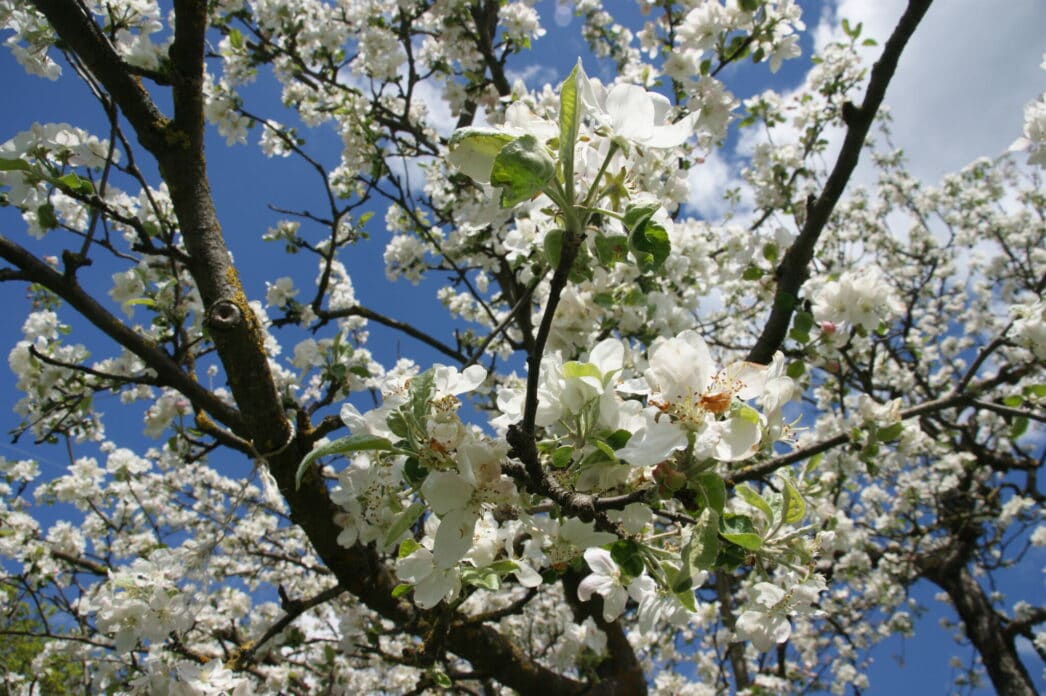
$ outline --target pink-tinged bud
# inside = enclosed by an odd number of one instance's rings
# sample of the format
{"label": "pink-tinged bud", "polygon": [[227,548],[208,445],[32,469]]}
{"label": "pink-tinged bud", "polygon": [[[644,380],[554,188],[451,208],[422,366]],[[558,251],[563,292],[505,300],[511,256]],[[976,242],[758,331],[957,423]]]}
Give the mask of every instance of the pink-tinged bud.
{"label": "pink-tinged bud", "polygon": [[58,256],[44,256],[43,259],[44,261],[53,267],[57,268],[59,264]]}
{"label": "pink-tinged bud", "polygon": [[834,334],[837,330],[837,325],[833,322],[828,321],[824,321],[820,323],[820,328],[823,333],[830,336]]}
{"label": "pink-tinged bud", "polygon": [[839,374],[841,371],[841,363],[837,360],[829,360],[825,362],[824,368],[828,373],[835,374]]}

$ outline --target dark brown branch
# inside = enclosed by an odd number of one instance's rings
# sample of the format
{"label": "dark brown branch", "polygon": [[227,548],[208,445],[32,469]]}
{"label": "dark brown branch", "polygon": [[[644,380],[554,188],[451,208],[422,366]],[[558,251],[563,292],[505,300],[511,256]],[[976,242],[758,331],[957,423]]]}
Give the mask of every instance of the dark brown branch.
{"label": "dark brown branch", "polygon": [[32,4],[44,14],[56,32],[66,44],[83,62],[94,76],[102,82],[147,148],[151,149],[162,144],[167,131],[168,121],[155,105],[150,96],[91,17],[85,14],[84,5],[74,0],[32,0]]}
{"label": "dark brown branch", "polygon": [[896,69],[901,53],[933,0],[910,0],[907,8],[886,44],[880,58],[873,67],[864,100],[860,106],[844,105],[843,116],[847,131],[840,153],[820,195],[808,203],[806,219],[799,234],[784,256],[777,274],[777,285],[771,313],[757,341],[748,354],[747,360],[766,365],[783,343],[802,286],[809,274],[809,267],[817,242],[857,165],[866,137]]}
{"label": "dark brown branch", "polygon": [[506,617],[519,613],[537,594],[537,588],[527,588],[527,591],[519,598],[502,608],[486,612],[468,617],[467,623],[477,623],[496,622]]}
{"label": "dark brown branch", "polygon": [[460,363],[467,363],[469,359],[464,354],[424,332],[409,324],[386,316],[357,304],[356,306],[339,310],[322,310],[315,312],[320,319],[328,320],[355,316],[362,317],[401,331],[435,349]]}
{"label": "dark brown branch", "polygon": [[109,568],[102,564],[80,556],[71,555],[53,548],[48,548],[50,555],[57,559],[61,560],[97,576],[104,577],[108,576]]}
{"label": "dark brown branch", "polygon": [[289,600],[280,587],[282,604],[285,614],[268,628],[259,639],[250,642],[235,652],[227,664],[230,669],[239,670],[245,670],[252,664],[257,651],[271,639],[280,633],[304,613],[345,593],[347,588],[336,585],[306,600]]}
{"label": "dark brown branch", "polygon": [[601,679],[585,694],[595,696],[612,696],[616,694],[633,694],[640,696],[647,693],[647,686],[643,669],[631,644],[628,640],[620,620],[606,621],[603,616],[603,598],[597,595],[586,602],[581,602],[577,594],[582,575],[576,572],[567,572],[561,579],[565,596],[577,623],[581,623],[587,618],[591,618],[599,629],[603,631],[607,639],[607,655],[599,665],[596,670]]}
{"label": "dark brown branch", "polygon": [[[781,468],[801,461],[849,442],[851,437],[849,432],[844,432],[813,445],[763,462],[745,467],[725,477],[727,484],[731,485],[751,480],[760,479]],[[998,382],[998,377],[976,385],[968,391],[960,394],[952,394],[902,410],[899,417],[901,421],[956,407],[967,406],[975,403],[974,394]]]}
{"label": "dark brown branch", "polygon": [[[734,577],[724,572],[716,572],[715,577],[715,587],[720,606],[719,611],[721,619],[725,627],[733,634],[736,624],[733,614]],[[742,642],[731,641],[727,648],[727,654],[735,677],[735,688],[739,691],[746,689],[750,683],[744,646]]]}
{"label": "dark brown branch", "polygon": [[33,345],[29,345],[29,352],[35,358],[47,364],[111,381],[121,384],[139,384],[153,386],[160,386],[160,382],[156,378],[143,376],[136,377],[116,375],[99,371],[84,365],[62,361],[43,354]]}
{"label": "dark brown branch", "polygon": [[142,359],[146,365],[157,373],[157,383],[173,388],[184,394],[196,408],[206,411],[219,421],[234,430],[239,430],[244,426],[239,412],[218,398],[182,370],[169,355],[150,341],[127,326],[104,308],[74,280],[57,271],[5,236],[0,235],[0,257],[17,267],[26,280],[39,284],[61,298],[94,325],[119,344]]}

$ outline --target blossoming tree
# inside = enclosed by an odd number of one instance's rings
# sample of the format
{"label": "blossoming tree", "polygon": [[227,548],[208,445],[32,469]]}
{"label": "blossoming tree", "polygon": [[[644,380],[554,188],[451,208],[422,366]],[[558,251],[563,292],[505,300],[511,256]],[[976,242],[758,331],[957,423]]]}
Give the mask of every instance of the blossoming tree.
{"label": "blossoming tree", "polygon": [[[792,0],[641,2],[642,26],[624,27],[596,0],[573,3],[593,55],[617,67],[613,82],[590,78],[583,60],[556,85],[534,91],[509,78],[543,30],[533,2],[482,0],[175,0],[172,7],[145,0],[0,2],[8,46],[29,73],[87,84],[109,126],[100,134],[66,123],[31,123],[0,146],[3,204],[25,223],[0,231],[3,288],[28,288],[32,308],[8,357],[20,391],[18,436],[65,445],[68,466],[44,473],[35,460],[3,460],[0,549],[7,638],[43,646],[31,669],[5,673],[6,686],[27,693],[63,673],[89,689],[154,693],[725,693],[863,689],[868,647],[891,634],[910,634],[919,605],[907,592],[921,578],[940,588],[1000,693],[1033,694],[1035,686],[1015,641],[1027,638],[1042,657],[1045,608],[995,591],[995,581],[1045,543],[1036,475],[1041,464],[1046,330],[1043,194],[1036,171],[1046,151],[1046,101],[1029,105],[1021,155],[978,161],[933,188],[906,175],[903,154],[867,145],[894,69],[931,2],[911,0],[869,71],[857,60],[860,26],[823,51],[802,89],[788,96],[769,91],[740,104],[720,78],[727,65],[774,71],[800,53],[801,12]],[[263,234],[218,217],[203,146],[209,123],[232,145],[256,138],[266,156],[305,163],[319,192],[307,205],[271,201],[282,218]],[[686,206],[688,172],[727,137],[732,120],[758,136],[733,213],[713,223]],[[448,317],[438,333],[368,308],[355,259],[382,237],[390,293],[428,292],[402,284],[437,278]],[[231,255],[224,229],[287,251],[278,271]],[[145,438],[116,441],[105,427],[128,415],[144,418]],[[860,157],[875,162],[875,187],[843,192]],[[370,350],[373,332],[402,334],[407,357]],[[457,127],[441,132],[432,114],[447,107]]]}

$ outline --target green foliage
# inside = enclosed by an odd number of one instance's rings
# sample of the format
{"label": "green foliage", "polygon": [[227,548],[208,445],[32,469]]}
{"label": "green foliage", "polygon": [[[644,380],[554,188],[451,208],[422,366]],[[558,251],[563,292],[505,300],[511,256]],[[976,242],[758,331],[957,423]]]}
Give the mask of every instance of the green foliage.
{"label": "green foliage", "polygon": [[631,206],[625,213],[623,222],[630,233],[628,238],[629,248],[639,267],[642,272],[650,272],[659,269],[668,257],[671,250],[671,246],[666,229],[652,220],[653,215],[658,209],[657,205]]}
{"label": "green foliage", "polygon": [[20,688],[10,689],[17,684],[34,687],[33,693],[61,696],[67,694],[85,693],[82,686],[85,676],[83,664],[61,655],[51,655],[40,661],[35,660],[50,639],[43,636],[47,628],[41,619],[27,603],[16,599],[11,589],[4,587],[4,612],[0,622],[0,688],[4,694],[24,692]]}
{"label": "green foliage", "polygon": [[396,449],[388,439],[364,433],[350,435],[313,449],[309,454],[304,457],[298,468],[295,478],[296,486],[300,486],[301,480],[310,464],[321,457],[331,455],[362,451],[384,450],[389,451]]}
{"label": "green foliage", "polygon": [[569,189],[572,184],[574,165],[574,150],[581,123],[581,116],[580,99],[577,87],[578,74],[581,69],[579,63],[560,86],[559,137],[560,152],[559,156],[564,178]]}
{"label": "green foliage", "polygon": [[505,145],[496,156],[491,173],[491,184],[502,189],[500,205],[505,208],[510,208],[537,195],[554,176],[556,171],[555,162],[544,146],[533,135],[524,135]]}

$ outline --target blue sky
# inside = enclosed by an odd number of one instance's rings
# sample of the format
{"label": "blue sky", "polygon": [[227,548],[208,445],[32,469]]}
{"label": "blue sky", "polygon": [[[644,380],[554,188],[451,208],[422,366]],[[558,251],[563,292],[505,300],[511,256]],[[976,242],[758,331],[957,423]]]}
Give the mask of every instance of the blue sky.
{"label": "blue sky", "polygon": [[[915,173],[932,181],[981,155],[997,156],[1019,135],[1022,107],[1046,87],[1046,73],[1037,68],[1046,48],[1046,4],[1040,0],[1008,0],[1005,11],[982,0],[951,0],[934,5],[908,50],[886,100],[893,108],[895,141],[908,152]],[[302,209],[319,203],[313,171],[292,160],[267,160],[255,146],[257,131],[250,132],[250,145],[227,148],[215,131],[208,145],[211,183],[225,232],[251,299],[264,299],[265,281],[279,276],[286,259],[280,244],[262,244],[260,235],[280,217],[265,207],[269,204]],[[947,693],[952,670],[947,661],[952,654],[968,660],[970,648],[959,649],[937,622],[951,611],[931,599],[935,589],[921,582],[912,593],[927,602],[930,612],[917,623],[916,639],[890,639],[873,651],[872,686],[866,693]],[[0,71],[8,97],[8,106],[0,110],[0,143],[36,122],[69,122],[105,138],[105,120],[84,86],[69,78],[53,83],[26,75],[6,50],[1,50]],[[381,256],[387,236],[378,226],[384,211],[383,204],[371,225],[372,240],[353,248],[349,265],[359,299],[366,306],[415,325],[453,343],[446,313],[433,297],[437,284],[432,281],[419,290],[402,281],[392,287],[385,281]],[[560,13],[561,24],[556,22],[553,1],[538,2],[548,34],[535,43],[518,74],[532,87],[558,82],[587,51],[580,40],[577,20]],[[865,32],[883,41],[902,8],[901,0],[841,0],[838,15],[832,12],[838,3],[802,2],[804,19],[821,43],[843,15],[865,23]],[[807,69],[812,46],[808,37],[802,57],[789,63],[774,77],[764,69],[730,69],[723,76],[742,99],[771,85],[779,89],[799,86]],[[18,340],[28,305],[23,284],[2,284],[0,299],[9,308],[0,318],[3,355]],[[407,355],[423,363],[446,359],[412,339],[373,328],[370,349],[390,366],[389,355]],[[695,183],[707,199],[727,187],[741,157],[732,139],[725,150],[712,158]],[[57,448],[34,448],[28,436],[15,445],[0,440],[0,455],[12,458],[39,458],[45,473],[50,465],[64,467],[65,452]],[[1015,590],[1040,602],[1046,599],[1041,571],[1045,560],[1040,553],[1010,578]],[[30,248],[53,254],[56,250],[27,237],[18,215],[0,208],[0,230]],[[109,418],[107,430],[118,442],[143,443],[140,423],[130,418]],[[80,277],[105,296],[113,269],[100,266],[80,270]],[[61,316],[77,328],[78,339],[108,354],[97,334],[67,313]],[[333,133],[321,129],[304,135],[335,152],[341,143]],[[0,409],[0,431],[10,431],[19,422],[10,409]],[[584,59],[589,73],[608,78],[610,67]],[[0,390],[14,395],[12,374],[0,369]],[[272,83],[263,80],[251,90],[273,99]],[[1042,670],[1034,658],[1028,662],[1043,692]],[[623,6],[636,15],[633,3],[607,2],[608,7]],[[870,170],[859,170],[858,181],[870,182]]]}

